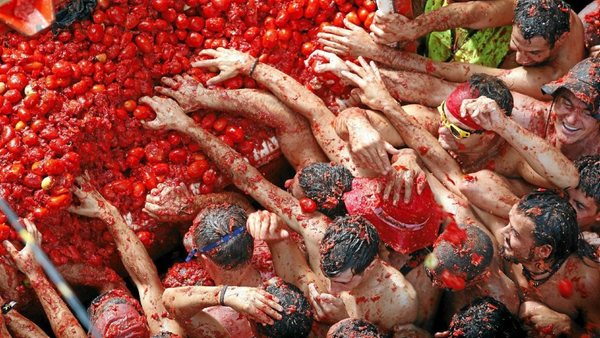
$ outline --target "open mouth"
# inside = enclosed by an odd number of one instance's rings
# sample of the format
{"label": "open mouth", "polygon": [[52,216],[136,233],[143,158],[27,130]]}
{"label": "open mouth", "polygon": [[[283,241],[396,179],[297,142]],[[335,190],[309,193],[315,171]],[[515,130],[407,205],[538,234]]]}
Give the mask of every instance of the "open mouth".
{"label": "open mouth", "polygon": [[565,130],[570,133],[573,133],[578,131],[582,129],[581,128],[577,128],[569,125],[564,122],[562,122],[562,125]]}

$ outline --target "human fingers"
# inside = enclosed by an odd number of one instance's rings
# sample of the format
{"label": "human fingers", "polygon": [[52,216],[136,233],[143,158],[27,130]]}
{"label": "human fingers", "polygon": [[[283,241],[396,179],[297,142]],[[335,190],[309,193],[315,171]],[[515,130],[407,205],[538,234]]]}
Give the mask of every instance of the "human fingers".
{"label": "human fingers", "polygon": [[210,59],[206,60],[201,60],[193,62],[191,64],[192,67],[200,68],[217,67],[220,65],[220,61],[217,59]]}
{"label": "human fingers", "polygon": [[348,29],[343,28],[332,25],[328,25],[330,26],[325,26],[317,36],[324,33],[333,34],[339,36],[348,36],[350,32]]}
{"label": "human fingers", "polygon": [[12,259],[16,261],[18,258],[18,252],[11,242],[7,241],[9,240],[4,240],[2,243],[3,246],[8,253],[12,258]]}
{"label": "human fingers", "polygon": [[166,77],[162,77],[161,79],[161,83],[162,83],[165,85],[175,89],[179,86],[179,84],[174,78]]}
{"label": "human fingers", "polygon": [[217,50],[213,49],[202,49],[204,50],[200,51],[199,55],[204,56],[218,57],[220,54]]}
{"label": "human fingers", "polygon": [[391,175],[388,175],[388,179],[384,187],[383,194],[382,196],[384,201],[388,201],[391,195],[392,190],[395,188],[396,182],[395,173],[391,173]]}
{"label": "human fingers", "polygon": [[366,84],[364,80],[358,75],[350,71],[344,70],[340,72],[342,76],[355,85],[362,88]]}
{"label": "human fingers", "polygon": [[404,175],[405,174],[401,175],[397,174],[394,177],[394,189],[391,191],[393,192],[392,201],[393,205],[398,205],[400,197],[400,195],[403,189],[406,189],[403,177]]}
{"label": "human fingers", "polygon": [[388,142],[386,141],[384,141],[384,148],[387,153],[391,155],[395,155],[400,153],[400,150],[395,148],[395,147]]}
{"label": "human fingers", "polygon": [[158,93],[171,97],[175,98],[179,95],[178,94],[174,89],[158,86],[154,88]]}
{"label": "human fingers", "polygon": [[348,54],[349,50],[348,46],[338,41],[331,40],[323,38],[318,38],[318,42],[324,46],[324,51],[326,46],[327,47],[338,50],[343,52],[343,55]]}
{"label": "human fingers", "polygon": [[234,72],[228,71],[222,71],[220,74],[212,78],[207,81],[207,85],[214,85],[234,77],[236,75]]}
{"label": "human fingers", "polygon": [[417,176],[416,180],[417,184],[417,194],[420,195],[421,195],[424,190],[426,186],[427,180],[426,175],[422,170]]}
{"label": "human fingers", "polygon": [[413,170],[409,170],[404,173],[403,177],[404,183],[404,203],[408,203],[409,202],[411,198],[413,181],[414,177],[414,173]]}
{"label": "human fingers", "polygon": [[331,47],[327,46],[324,46],[323,49],[324,51],[336,54],[337,55],[344,56],[348,54],[349,53],[345,50]]}
{"label": "human fingers", "polygon": [[363,30],[360,26],[356,25],[349,20],[348,18],[344,18],[343,22],[345,26],[349,29],[353,31],[362,30]]}
{"label": "human fingers", "polygon": [[381,81],[381,75],[378,67],[374,61],[370,61],[369,64],[370,67],[373,73],[377,79]]}

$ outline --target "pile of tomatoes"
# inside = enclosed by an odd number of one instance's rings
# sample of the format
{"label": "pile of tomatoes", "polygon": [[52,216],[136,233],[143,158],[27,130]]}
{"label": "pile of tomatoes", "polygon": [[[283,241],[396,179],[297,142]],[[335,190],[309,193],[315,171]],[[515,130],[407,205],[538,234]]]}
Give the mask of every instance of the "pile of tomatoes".
{"label": "pile of tomatoes", "polygon": [[[92,17],[56,33],[47,30],[30,39],[10,31],[2,34],[0,76],[0,192],[20,216],[33,219],[44,236],[44,248],[55,263],[84,262],[95,265],[107,263],[114,250],[111,237],[102,222],[72,216],[65,210],[75,201],[71,191],[76,176],[87,170],[95,185],[105,198],[116,205],[145,244],[150,245],[155,239],[152,232],[158,224],[141,211],[147,193],[161,182],[172,179],[196,186],[195,192],[206,194],[222,188],[223,179],[215,167],[191,140],[174,132],[145,131],[139,120],[152,118],[153,111],[137,102],[142,95],[154,95],[154,87],[162,77],[188,73],[203,83],[216,74],[189,66],[199,51],[206,48],[228,47],[247,52],[276,67],[306,84],[314,80],[314,75],[304,64],[304,60],[316,47],[316,34],[323,25],[342,25],[344,16],[357,24],[370,25],[376,8],[373,0],[185,0],[99,0]],[[209,110],[191,113],[195,121],[246,156],[252,164],[260,165],[261,160],[256,151],[263,143],[273,139],[273,131],[244,119]],[[252,79],[238,76],[223,83],[220,87],[231,89],[257,87]],[[0,217],[0,240],[17,238],[4,217]],[[335,96],[345,91],[338,85]]]}

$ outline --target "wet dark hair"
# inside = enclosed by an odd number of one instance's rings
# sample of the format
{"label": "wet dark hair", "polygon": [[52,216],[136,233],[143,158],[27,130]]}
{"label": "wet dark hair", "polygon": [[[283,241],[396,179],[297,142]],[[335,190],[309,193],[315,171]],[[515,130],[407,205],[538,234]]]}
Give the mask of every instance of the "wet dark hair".
{"label": "wet dark hair", "polygon": [[327,337],[336,338],[346,338],[350,337],[355,338],[384,338],[388,336],[382,334],[379,330],[377,326],[363,319],[347,318],[333,325],[337,326],[334,332],[329,332]]}
{"label": "wet dark hair", "polygon": [[326,277],[332,278],[349,269],[356,274],[362,273],[372,262],[377,254],[380,240],[377,232],[373,225],[362,216],[342,216],[335,219],[333,223],[329,225],[320,244],[321,264],[322,271]]}
{"label": "wet dark hair", "polygon": [[470,88],[478,90],[480,96],[484,96],[496,101],[499,106],[504,110],[506,116],[511,116],[514,104],[512,94],[504,81],[495,76],[481,73],[475,73],[468,80]]}
{"label": "wet dark hair", "polygon": [[576,212],[566,199],[555,192],[550,190],[540,190],[529,194],[525,196],[518,202],[517,209],[522,212],[533,221],[535,226],[533,233],[536,246],[540,246],[548,244],[552,247],[552,252],[548,259],[553,259],[557,261],[562,261],[567,258],[570,254],[577,252],[580,233],[576,217]]}
{"label": "wet dark hair", "polygon": [[518,0],[515,8],[514,23],[518,26],[523,37],[527,40],[529,40],[537,36],[544,38],[552,49],[555,43],[562,35],[570,30],[570,6],[562,0]]}
{"label": "wet dark hair", "polygon": [[459,310],[453,317],[449,329],[450,337],[479,338],[498,338],[525,337],[526,334],[521,325],[520,320],[511,313],[504,304],[489,296],[485,296],[476,299],[472,302]]}
{"label": "wet dark hair", "polygon": [[579,184],[577,188],[582,190],[588,197],[594,198],[599,208],[600,208],[600,155],[596,155],[592,156],[585,156],[581,158],[574,163],[578,170],[579,174]]}
{"label": "wet dark hair", "polygon": [[256,325],[256,329],[258,333],[267,337],[289,338],[302,337],[307,337],[311,331],[313,319],[310,305],[308,301],[304,296],[301,290],[294,285],[284,282],[281,278],[275,277],[278,280],[274,283],[272,282],[265,287],[265,291],[278,298],[280,304],[284,309],[281,313],[282,319],[274,321],[274,325]]}
{"label": "wet dark hair", "polygon": [[[199,250],[206,246],[217,242],[240,227],[246,228],[247,215],[243,208],[239,206],[225,203],[225,204],[209,206],[200,212],[193,222],[195,229],[193,233],[193,240],[195,247]],[[240,234],[234,236],[225,242],[219,245],[215,248],[204,253],[208,257],[219,266],[228,269],[235,269],[249,262],[252,256],[254,244],[252,237],[246,231],[242,230]]]}
{"label": "wet dark hair", "polygon": [[[486,272],[492,261],[494,256],[494,246],[492,241],[485,231],[474,225],[464,225],[458,226],[452,223],[446,229],[438,238],[434,246],[432,254],[436,257],[437,264],[431,267],[426,267],[426,271],[430,278],[435,281],[443,281],[443,273],[449,273],[454,276],[464,280],[465,284],[471,282]],[[439,282],[438,285],[446,286],[444,282]]]}
{"label": "wet dark hair", "polygon": [[343,199],[343,193],[352,190],[352,181],[354,177],[350,171],[344,166],[328,163],[313,163],[301,169],[298,178],[298,182],[305,195],[316,203],[319,211],[331,218],[346,215],[347,211]]}
{"label": "wet dark hair", "polygon": [[534,222],[535,227],[533,231],[536,246],[541,246],[547,244],[552,247],[552,251],[551,256],[547,259],[553,259],[557,262],[561,262],[568,258],[571,254],[576,254],[582,258],[587,257],[598,263],[599,258],[594,247],[583,239],[576,217],[576,212],[567,199],[551,190],[540,190],[529,194],[523,197],[517,205],[517,209],[522,212]]}

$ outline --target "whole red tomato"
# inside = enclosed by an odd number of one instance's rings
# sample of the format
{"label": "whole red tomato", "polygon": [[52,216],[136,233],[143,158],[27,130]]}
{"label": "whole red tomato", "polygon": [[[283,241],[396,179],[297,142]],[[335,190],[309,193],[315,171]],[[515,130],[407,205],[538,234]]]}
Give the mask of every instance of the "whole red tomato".
{"label": "whole red tomato", "polygon": [[314,200],[311,199],[306,197],[304,197],[299,200],[299,202],[302,212],[307,213],[312,213],[316,211],[317,210],[317,206]]}

